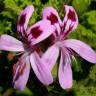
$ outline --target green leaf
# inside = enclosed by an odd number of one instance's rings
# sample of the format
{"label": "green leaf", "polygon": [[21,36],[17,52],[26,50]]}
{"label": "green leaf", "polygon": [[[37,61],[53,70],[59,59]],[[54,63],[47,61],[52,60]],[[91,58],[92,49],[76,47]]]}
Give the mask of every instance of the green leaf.
{"label": "green leaf", "polygon": [[26,90],[20,91],[16,91],[17,96],[18,95],[21,95],[24,96],[22,95],[27,96],[34,96],[32,92],[32,91],[27,88],[24,89]]}
{"label": "green leaf", "polygon": [[72,7],[73,5],[79,15],[83,15],[81,14],[87,11],[89,6],[91,2],[91,0],[73,0],[72,5]]}
{"label": "green leaf", "polygon": [[91,67],[90,71],[89,78],[95,82],[96,82],[96,65],[95,65]]}

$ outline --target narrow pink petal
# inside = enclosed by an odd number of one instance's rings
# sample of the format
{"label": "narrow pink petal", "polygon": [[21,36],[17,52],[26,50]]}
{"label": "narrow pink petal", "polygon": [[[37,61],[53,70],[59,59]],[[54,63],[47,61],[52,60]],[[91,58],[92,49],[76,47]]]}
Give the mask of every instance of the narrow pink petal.
{"label": "narrow pink petal", "polygon": [[10,51],[14,51],[19,52],[20,51],[24,51],[24,48],[22,42],[21,42],[13,37],[12,37],[8,35],[1,35],[0,38],[0,50]]}
{"label": "narrow pink petal", "polygon": [[27,33],[23,33],[26,32],[27,27],[29,20],[31,16],[34,11],[34,7],[31,5],[29,6],[27,6],[23,11],[22,10],[18,19],[17,29],[18,31],[21,35],[25,35]]}
{"label": "narrow pink petal", "polygon": [[40,42],[48,37],[54,32],[55,28],[53,25],[51,25],[50,21],[46,20],[42,20],[38,22],[31,27],[29,29],[27,33],[28,33],[28,40],[33,44],[39,43]]}
{"label": "narrow pink petal", "polygon": [[51,21],[51,24],[55,25],[53,24],[58,23],[61,25],[62,23],[59,16],[57,11],[52,7],[48,7],[44,9],[43,12],[43,19],[46,19]]}
{"label": "narrow pink petal", "polygon": [[68,50],[62,50],[61,53],[61,58],[60,56],[61,60],[60,58],[59,72],[58,74],[59,78],[59,82],[61,86],[63,89],[67,89],[72,87],[72,75],[71,64],[70,57],[67,51]]}
{"label": "narrow pink petal", "polygon": [[78,40],[70,39],[69,40],[65,40],[63,44],[65,45],[63,46],[65,46],[72,49],[73,50],[77,53],[83,58],[88,61],[92,63],[96,63],[96,52],[93,51],[91,47],[84,43]]}
{"label": "narrow pink petal", "polygon": [[75,30],[78,24],[78,18],[77,14],[75,10],[72,6],[65,5],[65,12],[66,10],[65,16],[63,21],[64,27],[64,31],[65,35],[66,35]]}
{"label": "narrow pink petal", "polygon": [[29,57],[27,56],[28,57],[24,57],[24,54],[19,60],[13,67],[13,84],[14,88],[20,90],[24,90],[24,89],[26,86],[26,84],[28,80],[30,68]]}
{"label": "narrow pink petal", "polygon": [[48,85],[52,83],[53,82],[53,78],[51,72],[48,67],[47,65],[46,67],[43,61],[43,60],[40,59],[39,55],[35,52],[31,54],[30,59],[31,65],[33,70],[37,77],[41,82],[42,83],[45,85]]}
{"label": "narrow pink petal", "polygon": [[43,54],[42,59],[44,62],[45,60],[45,64],[48,68],[49,67],[50,70],[52,70],[54,66],[55,65],[59,55],[59,48],[55,45],[51,45],[53,46],[49,47],[47,51]]}

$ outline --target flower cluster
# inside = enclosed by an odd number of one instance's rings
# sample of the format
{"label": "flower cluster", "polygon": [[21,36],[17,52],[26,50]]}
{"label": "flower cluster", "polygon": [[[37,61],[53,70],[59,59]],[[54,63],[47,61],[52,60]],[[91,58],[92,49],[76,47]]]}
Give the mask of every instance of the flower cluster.
{"label": "flower cluster", "polygon": [[[29,20],[31,16],[34,11],[34,7],[31,5],[27,7],[22,11],[21,11],[20,15],[18,19],[17,28],[18,33],[20,37],[20,41],[13,37],[8,35],[1,35],[0,38],[0,50],[10,51],[17,52],[21,53],[22,55],[18,60],[16,64],[13,65],[13,85],[15,89],[23,90],[25,88],[29,75],[31,66],[33,70],[37,77],[40,81],[42,84],[47,85],[51,84],[53,82],[53,78],[51,72],[60,54],[60,62],[58,72],[59,83],[63,89],[71,88],[72,86],[72,78],[71,59],[73,55],[77,53],[79,55],[86,60],[92,63],[96,63],[96,54],[91,48],[91,47],[84,43],[78,40],[72,39],[67,39],[69,34],[75,30],[78,24],[78,18],[77,14],[72,6],[64,5],[65,9],[65,16],[63,22],[61,20],[59,16],[57,11],[52,7],[48,7],[43,10],[43,15],[42,20],[41,20],[35,24],[28,28],[27,28]],[[40,53],[38,49],[38,43],[39,43],[49,37],[51,40],[51,45],[40,57]]]}

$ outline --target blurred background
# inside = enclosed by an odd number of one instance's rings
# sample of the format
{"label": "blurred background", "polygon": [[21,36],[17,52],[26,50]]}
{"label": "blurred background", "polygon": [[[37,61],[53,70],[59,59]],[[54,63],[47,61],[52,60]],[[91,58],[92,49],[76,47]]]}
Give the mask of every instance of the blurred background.
{"label": "blurred background", "polygon": [[[54,83],[47,87],[43,86],[37,79],[31,69],[30,77],[28,81],[27,85],[24,91],[22,91],[14,90],[12,87],[12,67],[14,63],[16,63],[18,56],[15,56],[15,53],[0,51],[0,96],[96,96],[96,65],[92,64],[77,56],[76,59],[76,61],[72,61],[73,76],[74,80],[73,82],[73,86],[71,89],[65,90],[61,89],[60,86],[58,82],[57,73],[57,66],[55,66],[52,72],[54,77]],[[72,5],[76,10],[78,14],[79,20],[79,25],[75,32],[71,33],[69,38],[74,38],[82,41],[88,44],[96,51],[96,0],[0,0],[0,35],[4,34],[8,34],[17,38],[18,38],[17,31],[16,26],[17,28],[17,20],[21,10],[25,8],[27,6],[33,4],[35,8],[35,12],[33,14],[31,20],[30,18],[29,26],[40,20],[42,17],[42,10],[47,6],[53,6],[58,12],[62,20],[63,20],[65,11],[63,7],[63,3],[64,4]]]}

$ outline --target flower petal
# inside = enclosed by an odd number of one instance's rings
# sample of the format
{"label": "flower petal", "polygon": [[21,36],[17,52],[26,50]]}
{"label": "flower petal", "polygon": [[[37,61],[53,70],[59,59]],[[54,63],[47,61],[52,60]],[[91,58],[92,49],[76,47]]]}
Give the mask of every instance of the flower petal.
{"label": "flower petal", "polygon": [[37,77],[44,85],[48,85],[52,83],[53,82],[53,78],[51,72],[48,68],[49,67],[45,66],[44,62],[40,59],[39,55],[35,52],[31,54],[30,59],[31,65],[33,70]]}
{"label": "flower petal", "polygon": [[59,78],[59,82],[61,86],[63,89],[67,89],[72,87],[72,75],[71,64],[70,57],[67,51],[68,50],[62,50],[61,52],[61,56],[59,68],[59,73],[58,74]]}
{"label": "flower petal", "polygon": [[50,70],[52,70],[54,66],[55,65],[59,55],[59,49],[56,45],[52,45],[54,46],[49,47],[47,51],[43,54],[42,59],[44,62],[45,60],[45,64],[48,68],[49,67]]}
{"label": "flower petal", "polygon": [[78,40],[70,39],[69,40],[65,40],[63,44],[65,45],[63,46],[65,46],[72,49],[73,50],[77,53],[83,58],[88,61],[92,63],[96,63],[96,52],[94,52],[91,48],[91,47],[84,43]]}
{"label": "flower petal", "polygon": [[0,50],[10,51],[14,51],[19,52],[20,51],[24,51],[23,45],[22,42],[21,42],[13,37],[8,35],[1,35],[0,38]]}
{"label": "flower petal", "polygon": [[26,84],[28,80],[30,68],[29,57],[27,56],[28,57],[24,57],[24,54],[19,60],[13,67],[13,84],[14,88],[20,90],[24,90],[24,89],[26,86]]}
{"label": "flower petal", "polygon": [[65,12],[66,10],[65,16],[63,21],[64,27],[64,34],[66,35],[75,30],[78,24],[78,18],[77,14],[75,10],[72,6],[65,5]]}
{"label": "flower petal", "polygon": [[43,19],[45,19],[50,20],[52,25],[56,24],[54,23],[59,23],[61,26],[62,23],[59,16],[57,11],[52,7],[48,7],[44,9],[43,12]]}
{"label": "flower petal", "polygon": [[27,28],[28,23],[31,16],[34,11],[34,7],[32,5],[28,6],[23,10],[23,12],[22,10],[18,19],[17,29],[21,36],[22,34],[22,36],[25,35],[27,34],[25,33]]}
{"label": "flower petal", "polygon": [[46,20],[42,20],[40,21],[32,26],[33,27],[30,27],[27,33],[28,33],[28,39],[32,44],[32,45],[40,42],[45,39],[49,36],[54,32],[55,28],[53,25],[51,25],[50,21]]}

